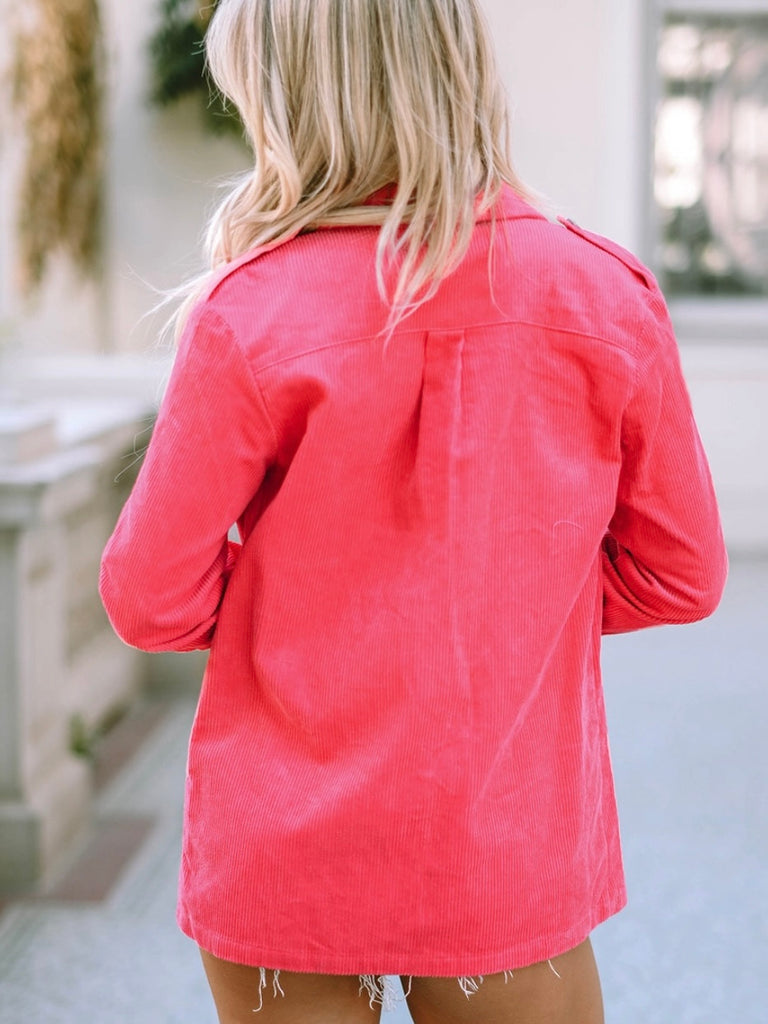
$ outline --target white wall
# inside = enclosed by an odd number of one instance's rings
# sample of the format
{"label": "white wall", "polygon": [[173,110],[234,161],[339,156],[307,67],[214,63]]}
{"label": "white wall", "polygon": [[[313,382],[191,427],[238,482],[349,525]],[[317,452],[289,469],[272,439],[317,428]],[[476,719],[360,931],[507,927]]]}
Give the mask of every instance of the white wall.
{"label": "white wall", "polygon": [[736,343],[732,345],[681,344],[682,359],[699,427],[709,459],[719,499],[726,538],[731,552],[768,553],[768,402],[768,338],[765,343],[748,345]]}
{"label": "white wall", "polygon": [[216,195],[215,182],[247,166],[247,150],[235,140],[213,136],[200,130],[201,112],[197,102],[187,102],[161,111],[147,103],[148,76],[147,39],[157,22],[157,0],[108,0],[104,5],[111,54],[112,106],[111,172],[108,204],[111,236],[109,282],[115,348],[139,350],[152,343],[158,320],[141,322],[142,316],[159,298],[151,289],[170,289],[200,269],[200,238],[207,212]]}
{"label": "white wall", "polygon": [[484,0],[513,113],[513,155],[520,177],[551,200],[556,209],[578,222],[636,248],[639,237],[636,199],[642,188],[641,24],[639,0],[538,0],[528,3],[511,3],[507,0]]}

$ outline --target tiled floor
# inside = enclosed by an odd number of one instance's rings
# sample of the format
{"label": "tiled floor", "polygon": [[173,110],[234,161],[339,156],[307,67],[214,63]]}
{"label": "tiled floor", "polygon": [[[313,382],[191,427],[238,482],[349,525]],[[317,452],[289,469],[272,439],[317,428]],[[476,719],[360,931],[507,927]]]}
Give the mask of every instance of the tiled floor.
{"label": "tiled floor", "polygon": [[[768,563],[736,562],[721,611],[707,623],[608,639],[604,651],[606,690],[630,895],[629,908],[597,930],[594,939],[604,984],[608,1024],[768,1024],[768,722]],[[82,859],[47,899],[13,903],[0,915],[0,1023],[7,1024],[213,1024],[215,1017],[194,946],[175,929],[174,910],[185,752],[192,711],[190,700],[175,699],[160,717],[154,707],[145,712],[153,728],[136,756],[127,757],[133,742],[125,731],[125,749],[97,801],[100,820],[105,823]],[[383,1017],[384,1024],[404,1024],[410,1020],[404,1005]]]}

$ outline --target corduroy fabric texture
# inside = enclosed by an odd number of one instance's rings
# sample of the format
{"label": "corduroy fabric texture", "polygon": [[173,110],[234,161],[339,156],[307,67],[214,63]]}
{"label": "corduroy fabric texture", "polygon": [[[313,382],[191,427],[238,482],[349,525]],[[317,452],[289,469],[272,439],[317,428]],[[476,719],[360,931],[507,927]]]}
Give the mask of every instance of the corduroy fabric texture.
{"label": "corduroy fabric texture", "polygon": [[[116,631],[130,644],[152,651],[212,648],[190,745],[178,918],[184,931],[218,957],[267,968],[331,973],[459,976],[488,974],[544,960],[572,948],[626,901],[599,667],[600,634],[700,619],[715,609],[725,581],[726,559],[712,483],[694,422],[665,305],[652,276],[626,252],[569,224],[553,224],[508,191],[494,225],[481,218],[462,266],[383,344],[386,313],[374,281],[376,230],[342,228],[305,234],[269,252],[251,252],[216,276],[188,323],[143,468],[102,559],[101,594]],[[243,546],[226,539],[237,520]]]}

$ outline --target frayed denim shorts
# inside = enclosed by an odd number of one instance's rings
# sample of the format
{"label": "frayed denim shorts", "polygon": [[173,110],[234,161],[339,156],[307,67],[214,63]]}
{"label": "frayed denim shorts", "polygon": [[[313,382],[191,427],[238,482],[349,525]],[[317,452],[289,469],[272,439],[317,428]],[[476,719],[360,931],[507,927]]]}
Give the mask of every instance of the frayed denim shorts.
{"label": "frayed denim shorts", "polygon": [[[361,997],[364,993],[368,996],[370,1006],[381,1005],[384,1010],[392,1010],[401,999],[395,984],[389,976],[359,975]],[[268,987],[268,973],[272,974],[271,985],[274,998],[285,995],[280,983],[280,970],[269,971],[265,968],[259,968],[260,973],[259,994],[259,1002],[254,1012],[260,1011],[263,1006],[264,994]],[[484,976],[461,976],[456,979],[459,987],[467,998],[477,993],[484,980]],[[513,971],[504,971],[505,983],[515,977]],[[409,978],[404,997],[409,995],[412,978]],[[550,968],[556,976],[560,978],[551,961],[548,961]]]}

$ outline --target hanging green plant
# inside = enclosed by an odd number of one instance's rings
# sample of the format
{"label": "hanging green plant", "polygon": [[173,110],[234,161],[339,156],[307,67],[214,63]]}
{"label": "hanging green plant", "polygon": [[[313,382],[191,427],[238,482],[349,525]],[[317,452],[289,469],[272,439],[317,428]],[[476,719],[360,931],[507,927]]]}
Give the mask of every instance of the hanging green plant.
{"label": "hanging green plant", "polygon": [[166,106],[187,95],[198,95],[204,108],[206,125],[215,132],[233,131],[242,135],[241,122],[231,105],[225,103],[220,93],[211,86],[205,68],[203,41],[206,29],[217,6],[217,0],[161,0],[159,7],[160,22],[149,43],[152,76],[151,101],[160,106]]}
{"label": "hanging green plant", "polygon": [[28,294],[43,281],[49,259],[56,250],[66,251],[83,271],[94,275],[100,267],[103,201],[103,52],[98,0],[27,0],[17,13],[21,21],[15,35],[15,56],[13,68],[13,105],[20,118],[25,138],[25,152],[19,200],[18,228],[21,287]]}

